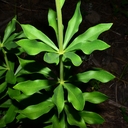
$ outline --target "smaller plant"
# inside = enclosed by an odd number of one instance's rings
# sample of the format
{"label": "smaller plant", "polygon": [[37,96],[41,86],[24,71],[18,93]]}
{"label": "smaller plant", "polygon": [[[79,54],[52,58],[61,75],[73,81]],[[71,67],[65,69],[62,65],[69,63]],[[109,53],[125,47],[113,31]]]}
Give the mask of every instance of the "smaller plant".
{"label": "smaller plant", "polygon": [[[54,29],[57,40],[57,43],[52,41],[49,37],[42,32],[31,25],[27,24],[19,24],[23,30],[23,32],[17,34],[13,33],[15,29],[15,17],[8,25],[5,31],[5,35],[0,45],[1,52],[3,53],[4,61],[1,65],[1,73],[0,77],[1,81],[1,98],[2,102],[0,105],[1,108],[5,108],[5,111],[2,111],[2,117],[0,121],[0,126],[3,127],[10,126],[11,123],[19,123],[23,124],[31,122],[33,124],[35,123],[41,125],[38,127],[49,128],[62,128],[75,127],[86,128],[88,124],[101,124],[105,121],[99,114],[86,110],[86,103],[89,102],[94,104],[98,104],[104,101],[109,97],[97,91],[90,92],[86,92],[83,88],[90,80],[94,79],[103,83],[105,83],[113,79],[114,77],[111,73],[99,68],[93,68],[84,72],[75,74],[73,75],[71,71],[73,66],[80,66],[82,63],[82,59],[76,52],[81,51],[86,55],[90,55],[93,51],[98,50],[104,50],[111,47],[103,41],[98,39],[98,36],[103,32],[109,29],[112,25],[111,23],[99,24],[90,28],[86,31],[80,35],[74,38],[74,34],[78,31],[80,23],[82,22],[82,18],[80,10],[80,6],[81,2],[78,2],[74,14],[68,23],[65,34],[64,31],[64,27],[62,21],[62,8],[64,4],[65,0],[55,0],[56,6],[56,12],[49,8],[48,17],[48,21],[50,26]],[[50,64],[55,64],[59,69],[58,75],[54,74],[54,70],[42,64],[42,60]],[[18,61],[12,60],[9,58],[11,57],[6,55],[12,53]],[[38,55],[42,58],[39,62],[33,58]],[[26,53],[27,57],[21,57],[24,52]],[[7,43],[3,42],[7,41]],[[43,53],[43,55],[39,53]]]}

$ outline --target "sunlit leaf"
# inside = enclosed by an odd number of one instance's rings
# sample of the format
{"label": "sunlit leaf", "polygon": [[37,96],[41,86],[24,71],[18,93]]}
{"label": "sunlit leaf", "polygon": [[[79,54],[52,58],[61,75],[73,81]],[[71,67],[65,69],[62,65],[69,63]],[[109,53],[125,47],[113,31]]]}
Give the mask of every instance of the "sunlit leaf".
{"label": "sunlit leaf", "polygon": [[99,114],[92,112],[87,111],[84,111],[80,112],[80,114],[86,123],[91,124],[103,124],[104,120]]}
{"label": "sunlit leaf", "polygon": [[83,118],[82,119],[80,115],[79,115],[78,111],[77,111],[72,108],[70,108],[70,107],[65,105],[65,111],[67,116],[67,120],[70,125],[78,126],[80,128],[87,128],[85,122]]}
{"label": "sunlit leaf", "polygon": [[5,42],[11,34],[12,33],[15,31],[16,17],[14,17],[8,24],[5,30],[3,39],[2,43],[4,44]]}
{"label": "sunlit leaf", "polygon": [[82,43],[81,48],[82,51],[86,54],[91,54],[93,51],[98,50],[104,50],[110,47],[111,46],[107,44],[103,41],[99,40],[93,40],[95,41],[90,42],[92,41],[87,41],[86,43]]}
{"label": "sunlit leaf", "polygon": [[58,65],[59,61],[59,54],[57,53],[45,53],[44,57],[44,61],[51,64],[54,63],[57,65]]}
{"label": "sunlit leaf", "polygon": [[27,38],[32,39],[37,39],[42,41],[46,44],[49,45],[49,46],[57,51],[58,51],[58,49],[53,42],[53,40],[52,42],[50,38],[49,40],[49,37],[44,34],[44,33],[37,29],[33,26],[28,24],[21,24],[21,26],[24,32],[27,37]]}
{"label": "sunlit leaf", "polygon": [[99,24],[89,28],[89,29],[82,34],[76,37],[73,41],[65,50],[66,51],[70,51],[74,49],[74,47],[75,49],[77,45],[78,49],[80,47],[81,49],[81,44],[85,45],[83,44],[89,41],[93,41],[96,40],[99,36],[99,35],[105,31],[109,30],[112,25],[112,23],[101,23],[103,24]]}
{"label": "sunlit leaf", "polygon": [[51,101],[45,100],[47,101],[41,102],[41,103],[29,106],[22,110],[17,110],[18,113],[19,111],[19,113],[24,115],[30,119],[34,120],[35,119],[36,119],[44,114],[48,113],[53,107],[54,105]]}
{"label": "sunlit leaf", "polygon": [[63,7],[65,0],[60,0],[61,8]]}
{"label": "sunlit leaf", "polygon": [[68,23],[68,25],[65,36],[64,40],[64,44],[63,48],[65,49],[70,40],[73,36],[78,30],[80,24],[82,20],[82,18],[80,10],[80,2],[78,2],[75,12],[73,16]]}
{"label": "sunlit leaf", "polygon": [[92,79],[98,80],[99,81],[103,83],[109,82],[111,80],[115,78],[115,76],[108,72],[102,69],[96,68],[94,68],[94,70],[87,71],[82,73],[80,73],[76,75],[78,79],[78,81],[80,81],[86,83],[90,81]]}
{"label": "sunlit leaf", "polygon": [[109,98],[104,94],[100,92],[95,91],[93,92],[87,92],[83,93],[83,95],[85,102],[87,101],[92,103],[95,104],[99,104],[103,102]]}
{"label": "sunlit leaf", "polygon": [[49,46],[48,45],[43,43],[43,42],[36,41],[36,40],[23,39],[16,42],[19,46],[20,46],[30,55],[35,55],[40,53],[41,52],[47,51],[50,52],[55,52],[55,50],[54,50]]}
{"label": "sunlit leaf", "polygon": [[51,9],[49,9],[48,16],[49,27],[50,25],[54,30],[56,34],[57,40],[58,38],[58,33],[57,20],[57,16],[55,11]]}
{"label": "sunlit leaf", "polygon": [[68,92],[68,100],[73,106],[76,110],[83,110],[85,103],[82,92],[79,88],[69,83],[65,83],[64,86]]}
{"label": "sunlit leaf", "polygon": [[29,80],[27,81],[21,82],[15,85],[13,88],[21,91],[25,94],[27,95],[31,95],[39,91],[40,90],[44,89],[49,88],[49,84],[48,80],[37,80],[31,81],[33,80]]}
{"label": "sunlit leaf", "polygon": [[73,64],[73,65],[77,66],[81,66],[80,65],[82,62],[81,58],[75,53],[73,52],[65,52],[64,55],[65,60],[66,58],[70,59]]}
{"label": "sunlit leaf", "polygon": [[62,111],[64,107],[64,92],[63,87],[60,83],[60,85],[57,86],[59,87],[56,87],[54,91],[53,98],[52,97],[53,101],[57,107],[58,111],[58,113],[59,115]]}

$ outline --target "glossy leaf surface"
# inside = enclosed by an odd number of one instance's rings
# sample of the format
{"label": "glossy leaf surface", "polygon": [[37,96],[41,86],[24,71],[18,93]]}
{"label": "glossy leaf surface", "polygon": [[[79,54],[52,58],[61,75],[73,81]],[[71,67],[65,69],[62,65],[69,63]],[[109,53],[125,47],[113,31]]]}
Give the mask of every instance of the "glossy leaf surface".
{"label": "glossy leaf surface", "polygon": [[64,58],[66,58],[70,59],[73,64],[73,65],[77,66],[81,66],[80,65],[82,62],[81,58],[75,53],[73,52],[65,52],[64,54]]}
{"label": "glossy leaf surface", "polygon": [[33,80],[35,81],[27,80],[29,81],[25,81],[17,84],[12,88],[22,91],[22,92],[27,95],[31,95],[39,91],[40,90],[44,89],[49,88],[49,84],[48,80]]}
{"label": "glossy leaf surface", "polygon": [[40,53],[41,52],[42,52],[46,51],[44,52],[49,51],[47,52],[51,51],[49,52],[55,52],[55,50],[54,50],[49,46],[48,45],[43,43],[44,42],[39,42],[35,40],[24,39],[20,40],[16,43],[23,48],[29,55],[36,55]]}
{"label": "glossy leaf surface", "polygon": [[95,92],[87,92],[83,93],[83,95],[85,102],[87,101],[92,103],[95,104],[99,104],[103,102],[109,98],[106,96],[106,95],[99,92],[93,91]]}
{"label": "glossy leaf surface", "polygon": [[21,24],[21,26],[24,32],[28,39],[37,39],[42,41],[46,44],[48,45],[55,50],[58,51],[58,49],[55,45],[51,40],[50,38],[49,40],[49,36],[48,38],[44,33],[37,29],[33,26],[28,24]]}
{"label": "glossy leaf surface", "polygon": [[69,83],[65,83],[64,86],[68,92],[68,100],[73,106],[76,110],[83,110],[85,104],[82,92],[80,89],[73,85]]}
{"label": "glossy leaf surface", "polygon": [[58,33],[57,20],[57,16],[55,11],[51,9],[50,8],[48,14],[48,18],[49,26],[51,26],[54,30],[57,38],[58,40]]}
{"label": "glossy leaf surface", "polygon": [[80,24],[82,20],[82,18],[80,10],[80,2],[78,2],[77,5],[75,12],[73,16],[68,23],[68,26],[66,32],[64,41],[64,45],[63,48],[65,49],[70,40],[73,36],[78,30]]}
{"label": "glossy leaf surface", "polygon": [[57,65],[58,65],[59,61],[59,54],[57,53],[45,53],[44,57],[44,61],[51,64],[54,63]]}
{"label": "glossy leaf surface", "polygon": [[81,112],[80,113],[80,114],[86,123],[91,124],[101,124],[105,121],[104,120],[99,114],[92,112],[87,111],[83,111]]}
{"label": "glossy leaf surface", "polygon": [[75,47],[75,50],[78,46],[78,49],[82,47],[81,44],[85,45],[83,44],[90,41],[91,42],[97,39],[101,33],[109,29],[110,29],[110,28],[112,25],[112,23],[106,23],[104,24],[99,24],[95,26],[91,27],[86,31],[82,34],[76,37],[73,41],[66,49],[66,51],[70,51],[74,49]]}
{"label": "glossy leaf surface", "polygon": [[64,94],[63,85],[59,84],[61,85],[57,85],[59,86],[55,88],[54,92],[53,97],[52,96],[53,101],[57,107],[58,111],[58,113],[59,115],[62,111],[64,107]]}
{"label": "glossy leaf surface", "polygon": [[115,78],[115,76],[108,72],[104,70],[97,68],[96,68],[93,70],[87,71],[83,73],[80,73],[76,75],[78,79],[78,81],[80,81],[84,83],[86,83],[90,81],[92,79],[98,80],[99,81],[103,83],[109,82],[111,80]]}
{"label": "glossy leaf surface", "polygon": [[30,119],[34,120],[35,119],[36,119],[44,114],[48,113],[53,107],[55,105],[50,101],[47,100],[38,104],[29,106],[22,110],[20,110],[16,111],[23,115],[29,118]]}
{"label": "glossy leaf surface", "polygon": [[16,17],[14,17],[8,24],[6,28],[4,33],[4,37],[2,42],[4,45],[5,42],[11,34],[11,33],[15,31]]}

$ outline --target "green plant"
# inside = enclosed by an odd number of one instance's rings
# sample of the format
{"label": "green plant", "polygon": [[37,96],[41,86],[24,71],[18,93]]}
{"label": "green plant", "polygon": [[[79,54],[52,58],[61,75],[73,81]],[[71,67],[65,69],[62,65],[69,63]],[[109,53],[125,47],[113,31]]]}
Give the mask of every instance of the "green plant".
{"label": "green plant", "polygon": [[[2,97],[1,98],[2,102],[0,105],[1,108],[4,108],[1,114],[3,114],[0,123],[0,127],[9,127],[13,123],[21,123],[22,125],[29,122],[33,124],[39,124],[38,128],[39,127],[48,128],[65,128],[72,127],[76,126],[82,128],[86,128],[88,124],[101,124],[105,121],[101,116],[94,112],[87,111],[85,105],[88,102],[95,104],[99,104],[107,99],[107,96],[97,91],[89,92],[82,89],[85,83],[87,83],[93,79],[97,80],[103,83],[105,83],[113,79],[115,77],[108,72],[99,68],[93,68],[84,72],[73,75],[71,71],[72,67],[81,65],[82,61],[81,57],[75,52],[82,51],[86,55],[90,55],[93,51],[98,50],[104,50],[111,47],[103,41],[98,39],[98,36],[103,32],[109,29],[112,25],[112,23],[99,24],[95,26],[90,28],[82,34],[77,36],[78,37],[73,37],[76,32],[78,31],[80,23],[82,22],[82,18],[80,10],[80,0],[78,3],[75,11],[73,16],[68,23],[68,26],[64,35],[64,27],[62,23],[62,8],[64,4],[65,0],[55,0],[56,6],[56,12],[49,8],[48,17],[48,21],[50,26],[54,29],[57,40],[57,44],[42,32],[31,25],[27,24],[19,24],[23,30],[23,32],[17,34],[13,33],[15,29],[15,17],[8,25],[5,31],[4,37],[0,44],[0,49],[3,54],[5,61],[1,65],[0,69],[1,73],[0,76],[1,84],[0,88]],[[59,72],[57,75],[53,73],[53,70],[46,65],[46,66],[42,64],[42,60],[50,64],[55,64],[59,68]],[[15,60],[9,60],[9,56],[5,55],[12,52],[14,56],[16,56],[17,63],[15,63]],[[38,54],[41,58],[40,62],[36,61],[34,56],[37,56]],[[23,58],[23,52],[27,53]]]}

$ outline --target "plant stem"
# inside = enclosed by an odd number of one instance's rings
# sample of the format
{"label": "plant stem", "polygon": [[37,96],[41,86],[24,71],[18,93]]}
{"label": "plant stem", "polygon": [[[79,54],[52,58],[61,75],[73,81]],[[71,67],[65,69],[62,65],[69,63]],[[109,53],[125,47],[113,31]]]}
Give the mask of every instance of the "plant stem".
{"label": "plant stem", "polygon": [[57,15],[58,29],[58,44],[59,48],[60,60],[60,83],[63,84],[64,82],[63,74],[64,72],[63,59],[62,61],[63,53],[63,29],[62,18],[61,5],[60,0],[55,0]]}
{"label": "plant stem", "polygon": [[8,70],[10,70],[10,65],[9,67],[8,59],[6,53],[6,52],[2,47],[2,51],[4,55],[4,59]]}
{"label": "plant stem", "polygon": [[60,54],[63,54],[63,30],[62,17],[61,7],[60,0],[55,0],[56,6],[57,15],[58,27],[58,40],[59,50]]}

